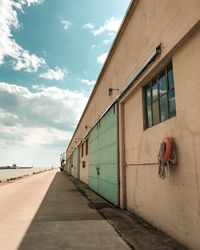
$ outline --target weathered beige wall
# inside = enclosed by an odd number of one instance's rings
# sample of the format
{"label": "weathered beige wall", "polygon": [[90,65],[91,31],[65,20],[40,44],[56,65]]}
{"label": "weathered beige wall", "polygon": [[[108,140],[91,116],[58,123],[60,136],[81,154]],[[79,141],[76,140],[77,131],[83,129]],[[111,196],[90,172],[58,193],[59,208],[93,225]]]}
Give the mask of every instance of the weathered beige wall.
{"label": "weathered beige wall", "polygon": [[[200,240],[199,236],[200,228],[200,115],[200,72],[199,68],[200,62],[200,29],[184,42],[180,48],[176,50],[172,58],[173,60],[174,78],[176,101],[176,117],[172,118],[149,129],[143,130],[143,113],[142,90],[141,88],[135,91],[131,97],[124,103],[125,158],[126,165],[126,205],[128,210],[133,211],[193,249],[200,249]],[[161,180],[158,176],[158,165],[139,165],[143,164],[156,162],[160,144],[165,137],[174,137],[177,146],[178,160],[178,165],[173,169],[167,170],[167,179]]]}

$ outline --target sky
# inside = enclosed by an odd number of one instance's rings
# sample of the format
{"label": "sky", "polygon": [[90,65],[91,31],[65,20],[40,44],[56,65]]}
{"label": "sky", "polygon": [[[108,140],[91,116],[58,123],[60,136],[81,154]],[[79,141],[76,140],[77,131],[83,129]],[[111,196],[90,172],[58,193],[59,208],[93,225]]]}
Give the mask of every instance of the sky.
{"label": "sky", "polygon": [[130,0],[15,0],[0,0],[0,166],[16,164],[20,166],[29,166],[40,167],[59,166],[60,154],[65,151],[79,120],[108,53],[130,2]]}

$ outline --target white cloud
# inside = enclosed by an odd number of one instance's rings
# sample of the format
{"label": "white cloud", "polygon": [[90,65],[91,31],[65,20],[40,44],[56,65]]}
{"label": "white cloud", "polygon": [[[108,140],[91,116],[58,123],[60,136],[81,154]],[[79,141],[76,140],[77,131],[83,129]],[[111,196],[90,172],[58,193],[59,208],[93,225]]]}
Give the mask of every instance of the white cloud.
{"label": "white cloud", "polygon": [[1,119],[0,128],[0,151],[4,150],[11,145],[15,146],[32,147],[33,145],[38,146],[52,148],[58,147],[58,141],[60,145],[60,148],[67,144],[86,104],[88,97],[86,93],[60,89],[54,86],[46,88],[38,85],[33,85],[34,91],[33,93],[26,87],[0,82],[0,121]]}
{"label": "white cloud", "polygon": [[101,26],[99,29],[95,30],[92,31],[92,32],[94,35],[95,36],[99,35],[105,31],[106,30],[104,26]]}
{"label": "white cloud", "polygon": [[114,37],[110,37],[109,39],[104,39],[103,42],[104,45],[108,45],[112,43],[114,39]]}
{"label": "white cloud", "polygon": [[20,25],[17,14],[19,12],[23,12],[23,7],[26,5],[30,6],[32,4],[40,4],[44,1],[40,0],[0,0],[0,32],[1,36],[0,43],[0,65],[5,64],[5,57],[11,58],[12,65],[14,70],[23,70],[29,72],[34,72],[38,70],[38,68],[45,64],[46,64],[45,60],[42,58],[30,53],[29,51],[23,48],[18,44],[16,42],[12,34],[12,30],[15,29],[15,30],[20,28]]}
{"label": "white cloud", "polygon": [[57,67],[54,69],[56,70],[50,69],[45,73],[41,73],[40,76],[39,74],[40,78],[45,78],[51,80],[63,80],[65,75],[69,73],[68,72],[67,69],[62,70]]}
{"label": "white cloud", "polygon": [[82,28],[85,29],[91,29],[91,31],[94,27],[94,24],[92,23],[87,23],[85,24],[84,24]]}
{"label": "white cloud", "polygon": [[104,63],[107,57],[108,53],[105,53],[103,54],[98,57],[97,58],[97,62],[101,64],[105,64]]}
{"label": "white cloud", "polygon": [[29,7],[31,4],[40,4],[44,2],[44,0],[22,0],[24,1],[21,0],[22,3],[25,2],[28,4]]}
{"label": "white cloud", "polygon": [[112,43],[115,37],[115,33],[111,32],[108,33],[108,38],[103,40],[102,44],[103,42],[103,45],[108,45]]}
{"label": "white cloud", "polygon": [[12,49],[16,48],[16,52],[17,53],[13,54],[13,59],[14,59],[12,63],[13,67],[14,70],[18,71],[23,70],[27,72],[35,72],[39,69],[38,68],[46,64],[45,59],[37,57],[36,55],[32,54],[31,54],[26,50],[23,49],[23,48],[16,44],[14,46],[14,43]]}
{"label": "white cloud", "polygon": [[93,28],[92,33],[95,35],[93,36],[97,36],[101,34],[106,31],[109,31],[109,33],[117,32],[121,24],[122,20],[122,17],[121,19],[117,19],[114,17],[112,17],[103,24],[105,25],[103,25],[97,29],[96,30],[94,29]]}
{"label": "white cloud", "polygon": [[93,86],[94,85],[96,81],[92,80],[91,81],[87,79],[78,79],[82,82],[81,83],[91,86]]}
{"label": "white cloud", "polygon": [[66,30],[70,28],[72,24],[71,22],[67,20],[61,19],[61,22],[64,26],[65,31]]}
{"label": "white cloud", "polygon": [[107,45],[112,41],[108,39],[104,39],[103,42],[104,45]]}

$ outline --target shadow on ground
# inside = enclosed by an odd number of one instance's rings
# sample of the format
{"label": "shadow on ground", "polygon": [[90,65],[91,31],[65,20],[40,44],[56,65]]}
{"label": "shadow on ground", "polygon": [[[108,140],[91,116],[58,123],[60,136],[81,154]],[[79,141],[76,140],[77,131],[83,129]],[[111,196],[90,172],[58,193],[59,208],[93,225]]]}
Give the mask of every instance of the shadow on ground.
{"label": "shadow on ground", "polygon": [[[31,250],[32,249],[70,249],[74,241],[80,240],[73,237],[73,230],[77,230],[74,222],[81,224],[82,221],[87,221],[87,225],[91,221],[95,221],[104,220],[102,216],[94,209],[90,209],[88,205],[88,201],[78,189],[74,186],[72,182],[67,179],[66,174],[58,171],[55,176],[40,206],[19,248],[20,250],[25,249]],[[72,237],[66,237],[70,235]]]}
{"label": "shadow on ground", "polygon": [[122,250],[126,249],[149,250],[182,250],[187,248],[153,227],[135,215],[131,214],[126,211],[115,207],[91,190],[89,189],[87,185],[77,180],[63,172],[58,172],[55,176],[25,236],[19,248],[21,250],[45,250],[50,249],[54,250],[71,249],[117,249]]}
{"label": "shadow on ground", "polygon": [[74,179],[73,177],[69,176],[69,177],[74,184],[87,198],[90,202],[90,207],[97,209],[100,214],[111,224],[116,231],[130,247],[130,248],[138,250],[186,250],[187,248],[178,242],[161,231],[157,229],[148,223],[138,216],[125,210],[120,209],[112,205],[101,197],[89,189],[87,185],[78,180]]}

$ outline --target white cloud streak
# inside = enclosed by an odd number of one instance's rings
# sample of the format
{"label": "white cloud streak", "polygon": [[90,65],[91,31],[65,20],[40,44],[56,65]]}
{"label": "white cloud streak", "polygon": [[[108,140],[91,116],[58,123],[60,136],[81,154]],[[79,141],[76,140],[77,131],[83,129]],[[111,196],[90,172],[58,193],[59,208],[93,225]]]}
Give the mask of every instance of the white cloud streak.
{"label": "white cloud streak", "polygon": [[97,62],[101,64],[105,64],[104,63],[107,57],[108,53],[104,53],[98,57],[97,58]]}
{"label": "white cloud streak", "polygon": [[96,81],[92,80],[91,81],[87,79],[78,79],[82,82],[81,83],[91,86],[93,86],[94,85]]}
{"label": "white cloud streak", "polygon": [[116,33],[118,30],[121,24],[122,20],[122,17],[121,19],[117,19],[114,17],[112,17],[108,20],[101,26],[97,29],[92,29],[92,32],[94,36],[97,36],[107,31],[110,33],[111,32],[112,32]]}
{"label": "white cloud streak", "polygon": [[71,22],[67,20],[61,19],[61,23],[63,24],[65,30],[69,29],[71,27],[72,23]]}
{"label": "white cloud streak", "polygon": [[40,4],[44,2],[44,0],[22,0],[19,2],[23,3],[27,3],[29,7],[31,4]]}
{"label": "white cloud streak", "polygon": [[32,4],[40,4],[44,1],[40,0],[17,0],[19,1],[11,0],[0,0],[0,32],[1,36],[0,43],[0,65],[5,64],[5,57],[11,58],[11,64],[14,70],[23,70],[29,72],[36,72],[40,66],[47,64],[43,58],[42,58],[30,53],[29,51],[23,48],[18,44],[16,42],[12,34],[12,30],[20,29],[20,24],[17,16],[18,12],[23,12],[23,7],[26,5],[30,6]]}
{"label": "white cloud streak", "polygon": [[114,38],[112,37],[108,38],[110,39],[104,39],[103,42],[104,45],[108,45],[112,43]]}
{"label": "white cloud streak", "polygon": [[62,70],[57,67],[54,69],[56,70],[50,69],[46,72],[45,73],[41,73],[39,76],[41,77],[39,78],[43,78],[51,80],[55,80],[60,81],[58,80],[63,80],[66,74],[68,74],[68,70],[66,69]]}
{"label": "white cloud streak", "polygon": [[84,24],[82,28],[84,29],[88,29],[93,30],[94,28],[94,24],[92,23],[87,23],[85,24]]}

